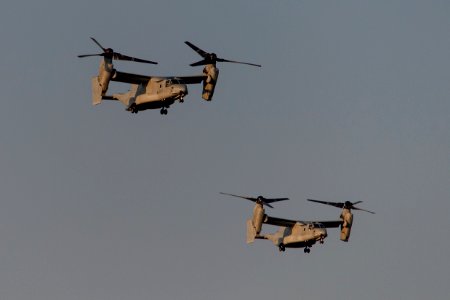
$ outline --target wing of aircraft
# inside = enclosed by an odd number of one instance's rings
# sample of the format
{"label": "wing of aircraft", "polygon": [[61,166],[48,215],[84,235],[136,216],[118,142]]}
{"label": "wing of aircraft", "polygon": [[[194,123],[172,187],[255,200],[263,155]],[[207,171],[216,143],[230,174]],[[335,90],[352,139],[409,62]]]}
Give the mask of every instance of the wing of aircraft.
{"label": "wing of aircraft", "polygon": [[169,77],[170,79],[177,80],[181,83],[184,84],[198,84],[202,82],[203,80],[207,78],[207,76],[203,75],[195,75],[193,76],[181,76]]}
{"label": "wing of aircraft", "polygon": [[326,228],[334,228],[338,227],[342,224],[342,220],[330,221],[309,221],[293,220],[278,218],[267,216],[266,217],[263,222],[266,224],[277,226],[289,227],[293,227],[296,223],[304,224],[304,225],[308,224],[312,224],[316,226],[319,224]]}
{"label": "wing of aircraft", "polygon": [[113,81],[126,83],[133,84],[143,84],[148,82],[151,78],[151,76],[141,75],[116,71],[111,79]]}
{"label": "wing of aircraft", "polygon": [[[120,82],[132,84],[146,84],[153,76],[142,75],[122,72],[116,71],[112,79],[112,81]],[[174,76],[164,77],[162,78],[175,80],[182,84],[197,84],[202,82],[206,77],[205,75],[196,75],[192,76]]]}
{"label": "wing of aircraft", "polygon": [[304,222],[295,220],[284,219],[280,218],[272,217],[266,215],[265,220],[264,218],[263,223],[276,226],[289,227],[293,227],[296,223],[305,224]]}
{"label": "wing of aircraft", "polygon": [[315,225],[319,224],[326,228],[336,228],[342,225],[343,223],[343,221],[341,220],[337,220],[333,221],[308,221],[305,223],[311,223]]}

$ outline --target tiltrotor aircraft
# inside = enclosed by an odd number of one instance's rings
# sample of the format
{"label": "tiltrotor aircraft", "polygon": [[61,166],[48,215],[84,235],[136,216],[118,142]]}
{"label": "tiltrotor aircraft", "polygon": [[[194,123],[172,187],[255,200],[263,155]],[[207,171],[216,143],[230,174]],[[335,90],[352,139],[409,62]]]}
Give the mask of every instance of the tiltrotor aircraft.
{"label": "tiltrotor aircraft", "polygon": [[[205,65],[202,75],[186,76],[175,76],[163,77],[133,74],[121,72],[114,69],[112,60],[122,60],[153,64],[158,64],[154,62],[124,55],[117,52],[110,48],[104,48],[95,38],[91,38],[103,51],[103,53],[95,54],[79,55],[80,58],[94,56],[102,56],[103,60],[100,63],[98,75],[92,78],[92,101],[93,105],[98,105],[104,100],[112,100],[119,101],[127,107],[126,110],[136,114],[140,111],[150,109],[160,109],[160,113],[164,115],[167,114],[167,110],[175,101],[184,102],[184,98],[188,93],[187,85],[203,83],[203,87],[202,98],[207,101],[211,101],[213,96],[219,73],[219,69],[215,66],[217,62],[226,62],[244,64],[261,67],[260,65],[229,60],[217,57],[216,53],[207,53],[191,43],[186,41],[185,43],[200,55],[203,59],[190,65],[195,66]],[[125,93],[118,93],[110,95],[106,95],[110,81],[122,82],[131,84],[130,90]]]}
{"label": "tiltrotor aircraft", "polygon": [[[241,198],[255,202],[252,218],[247,220],[247,243],[253,243],[255,239],[266,239],[271,241],[278,247],[279,251],[284,252],[286,248],[304,248],[304,253],[309,253],[312,246],[318,242],[322,245],[327,236],[327,232],[326,228],[333,228],[340,227],[341,231],[340,238],[343,242],[348,242],[353,222],[353,215],[351,210],[362,210],[373,214],[373,212],[358,208],[353,206],[363,201],[358,201],[354,203],[348,201],[344,202],[328,202],[310,199],[308,201],[334,206],[342,209],[340,220],[322,221],[310,221],[292,220],[272,217],[265,214],[264,206],[274,208],[270,203],[287,200],[289,198],[265,198],[261,196],[256,197],[248,197],[225,193],[220,194]],[[265,234],[261,233],[263,223],[280,227],[275,233],[269,234]]]}

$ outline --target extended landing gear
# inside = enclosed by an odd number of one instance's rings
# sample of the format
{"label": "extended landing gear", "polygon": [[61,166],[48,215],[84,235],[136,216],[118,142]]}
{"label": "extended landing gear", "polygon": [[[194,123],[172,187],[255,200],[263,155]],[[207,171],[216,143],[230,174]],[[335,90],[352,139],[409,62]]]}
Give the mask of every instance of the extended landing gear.
{"label": "extended landing gear", "polygon": [[280,243],[278,247],[279,247],[279,251],[282,252],[286,251],[285,250],[285,245],[282,243]]}
{"label": "extended landing gear", "polygon": [[324,244],[324,238],[322,235],[319,240],[320,245],[321,244]]}
{"label": "extended landing gear", "polygon": [[167,115],[168,111],[164,106],[162,109],[161,107],[160,114],[163,115]]}
{"label": "extended landing gear", "polygon": [[134,114],[137,114],[139,110],[138,109],[136,104],[134,103],[130,105],[127,109],[129,111]]}
{"label": "extended landing gear", "polygon": [[305,247],[304,249],[304,253],[310,253],[310,248],[309,247]]}

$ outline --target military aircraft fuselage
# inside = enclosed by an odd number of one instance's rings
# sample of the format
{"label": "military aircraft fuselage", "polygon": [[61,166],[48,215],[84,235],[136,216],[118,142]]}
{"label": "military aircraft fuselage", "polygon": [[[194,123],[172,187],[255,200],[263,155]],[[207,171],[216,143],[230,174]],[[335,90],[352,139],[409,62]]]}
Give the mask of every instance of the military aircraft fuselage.
{"label": "military aircraft fuselage", "polygon": [[282,242],[286,248],[299,248],[310,247],[318,241],[322,242],[327,236],[327,231],[318,224],[314,225],[308,224],[303,224],[297,223],[291,228],[286,228],[289,232],[285,232]]}
{"label": "military aircraft fuselage", "polygon": [[156,77],[152,77],[148,82],[145,88],[141,89],[142,93],[136,95],[135,104],[139,106],[153,102],[163,102],[167,100],[172,101],[179,100],[183,101],[184,95],[185,97],[188,93],[187,85],[178,83],[176,80]]}

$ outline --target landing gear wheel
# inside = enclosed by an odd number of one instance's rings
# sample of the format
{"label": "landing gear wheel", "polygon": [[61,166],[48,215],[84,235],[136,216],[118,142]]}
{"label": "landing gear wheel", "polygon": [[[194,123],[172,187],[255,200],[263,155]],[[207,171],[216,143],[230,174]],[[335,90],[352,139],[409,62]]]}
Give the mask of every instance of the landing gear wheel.
{"label": "landing gear wheel", "polygon": [[282,242],[280,245],[279,243],[279,250],[280,252],[284,252],[285,250],[285,246]]}
{"label": "landing gear wheel", "polygon": [[168,112],[166,108],[162,107],[164,108],[161,108],[160,114],[163,115],[167,115]]}
{"label": "landing gear wheel", "polygon": [[131,112],[132,114],[136,114],[138,113],[138,109],[136,104],[134,102],[127,110]]}
{"label": "landing gear wheel", "polygon": [[310,253],[310,248],[306,247],[304,249],[304,253]]}

